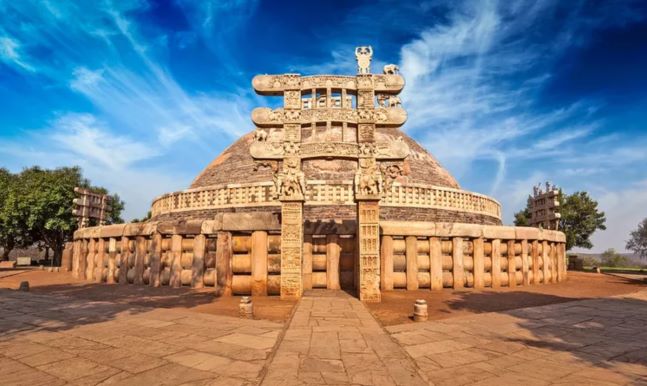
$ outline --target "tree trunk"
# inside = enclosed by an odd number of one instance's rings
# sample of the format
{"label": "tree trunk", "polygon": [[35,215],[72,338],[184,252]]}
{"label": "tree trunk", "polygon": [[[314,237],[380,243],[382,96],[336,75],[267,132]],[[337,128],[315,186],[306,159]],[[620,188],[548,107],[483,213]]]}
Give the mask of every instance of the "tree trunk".
{"label": "tree trunk", "polygon": [[7,241],[6,245],[3,246],[3,251],[2,256],[0,259],[0,261],[4,261],[9,260],[9,256],[11,251],[14,249],[15,245],[15,241],[12,239]]}

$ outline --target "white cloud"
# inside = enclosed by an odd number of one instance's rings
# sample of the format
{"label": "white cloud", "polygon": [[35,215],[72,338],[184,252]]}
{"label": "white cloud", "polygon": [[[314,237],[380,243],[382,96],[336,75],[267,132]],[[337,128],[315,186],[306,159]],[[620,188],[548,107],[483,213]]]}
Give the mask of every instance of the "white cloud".
{"label": "white cloud", "polygon": [[21,68],[21,69],[33,72],[34,68],[25,61],[20,53],[20,48],[18,43],[16,40],[6,36],[0,36],[0,59],[10,64],[14,64]]}
{"label": "white cloud", "polygon": [[[607,218],[605,231],[596,231],[591,239],[595,247],[595,251],[603,251],[609,248],[613,248],[618,251],[625,252],[626,241],[629,237],[630,232],[634,230],[640,221],[647,217],[647,180],[630,185],[626,189],[612,190],[596,194],[599,205],[599,209],[605,212]],[[590,252],[591,251],[578,249],[576,251]]]}
{"label": "white cloud", "polygon": [[156,156],[159,153],[148,145],[130,138],[116,134],[90,114],[79,114],[69,113],[53,121],[49,137],[54,141],[59,144],[62,149],[94,161],[115,171],[119,171],[136,162]]}

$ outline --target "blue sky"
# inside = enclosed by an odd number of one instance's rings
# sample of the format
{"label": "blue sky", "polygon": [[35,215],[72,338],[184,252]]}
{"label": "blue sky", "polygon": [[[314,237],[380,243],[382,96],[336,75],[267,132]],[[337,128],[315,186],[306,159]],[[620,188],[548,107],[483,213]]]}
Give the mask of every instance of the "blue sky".
{"label": "blue sky", "polygon": [[193,177],[234,139],[253,128],[248,115],[253,108],[269,102],[251,91],[250,79],[257,73],[355,73],[354,46],[373,45],[375,70],[388,63],[398,63],[407,83],[402,99],[410,118],[403,129],[422,143],[456,176],[463,188],[495,196],[504,206],[504,223],[512,222],[512,213],[523,207],[533,184],[549,179],[569,192],[587,190],[607,213],[609,230],[594,235],[595,251],[611,247],[623,250],[628,233],[647,215],[647,8],[644,1],[431,1],[427,2],[369,1],[364,2],[210,1],[0,1],[0,165],[15,171],[35,164],[50,167],[78,164],[92,181],[122,195],[127,204],[126,218],[143,217],[155,195],[188,187]]}

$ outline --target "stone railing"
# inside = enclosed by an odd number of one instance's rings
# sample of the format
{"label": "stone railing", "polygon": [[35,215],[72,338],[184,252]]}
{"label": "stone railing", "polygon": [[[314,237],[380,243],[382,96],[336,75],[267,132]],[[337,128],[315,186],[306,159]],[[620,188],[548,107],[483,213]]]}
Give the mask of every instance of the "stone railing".
{"label": "stone railing", "polygon": [[[219,295],[279,295],[281,283],[281,240],[279,219],[268,213],[222,213],[212,220],[166,221],[115,225],[86,228],[75,232],[70,262],[72,275],[89,281],[111,283],[195,288],[210,287]],[[423,222],[405,222],[381,221],[380,226],[381,245],[379,277],[381,291],[400,289],[416,290],[423,289],[505,287],[559,282],[566,279],[565,238],[564,233],[533,228]],[[356,239],[352,228],[331,229],[313,234],[311,229],[305,231],[302,260],[303,288],[352,289],[356,274]]]}
{"label": "stone railing", "polygon": [[[250,184],[234,184],[194,189],[171,193],[156,198],[152,205],[152,216],[156,217],[162,214],[187,211],[236,207],[281,206],[280,202],[274,198],[274,186],[270,181]],[[381,206],[431,208],[453,211],[474,213],[486,215],[499,219],[501,218],[501,205],[495,200],[483,195],[462,190],[419,184],[402,185],[395,182],[384,195],[380,203]],[[325,181],[309,180],[306,187],[305,205],[355,205],[354,196],[354,187],[352,181],[344,181],[340,183],[331,184]]]}
{"label": "stone railing", "polygon": [[385,221],[380,223],[381,229],[381,290],[403,289],[414,290],[425,288],[433,290],[445,288],[471,288],[498,287],[560,282],[566,279],[565,236],[562,232],[543,230],[537,228],[415,222],[393,222]]}
{"label": "stone railing", "polygon": [[85,228],[75,232],[72,249],[71,270],[74,276],[89,281],[111,283],[148,285],[153,287],[166,286],[176,287],[189,286],[194,288],[213,287],[218,295],[244,294],[261,295],[278,295],[280,290],[280,225],[277,218],[267,213],[224,213],[211,220],[150,222],[114,225]]}

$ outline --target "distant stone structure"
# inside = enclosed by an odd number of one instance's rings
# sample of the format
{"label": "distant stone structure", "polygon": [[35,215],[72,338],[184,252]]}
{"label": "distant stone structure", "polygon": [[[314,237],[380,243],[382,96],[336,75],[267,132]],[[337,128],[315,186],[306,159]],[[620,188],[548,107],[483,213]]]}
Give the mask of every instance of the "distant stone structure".
{"label": "distant stone structure", "polygon": [[91,190],[78,187],[74,187],[74,191],[80,197],[73,199],[73,214],[77,219],[79,224],[79,228],[83,228],[89,226],[91,220],[96,220],[98,225],[105,225],[108,212],[112,209],[110,203],[111,198],[109,195],[92,192]]}
{"label": "distant stone structure", "polygon": [[559,210],[559,189],[554,185],[549,182],[545,182],[545,192],[542,188],[541,184],[539,184],[533,188],[533,194],[528,197],[528,206],[530,213],[529,226],[538,227],[545,229],[554,230],[559,230],[559,221],[561,217]]}
{"label": "distant stone structure", "polygon": [[565,279],[564,234],[536,228],[501,227],[501,206],[495,199],[461,189],[455,179],[425,149],[399,129],[408,116],[398,95],[406,84],[396,65],[385,65],[382,74],[371,74],[372,47],[358,47],[355,51],[358,71],[356,75],[320,75],[304,76],[297,74],[257,75],[251,82],[258,95],[283,96],[283,107],[275,109],[260,107],[252,110],[253,131],[239,139],[215,159],[196,177],[189,189],[160,196],[152,202],[152,217],[148,222],[85,228],[76,232],[71,262],[73,274],[88,280],[110,283],[204,287],[211,286],[218,295],[278,295],[287,299],[300,297],[304,290],[318,288],[354,290],[362,301],[380,302],[381,292],[399,289],[485,288],[555,282]]}

